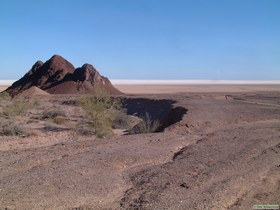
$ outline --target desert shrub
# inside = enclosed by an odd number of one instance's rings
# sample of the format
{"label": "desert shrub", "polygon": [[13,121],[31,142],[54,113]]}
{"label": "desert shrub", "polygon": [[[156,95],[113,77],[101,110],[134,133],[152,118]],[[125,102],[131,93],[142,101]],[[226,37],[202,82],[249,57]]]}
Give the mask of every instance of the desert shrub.
{"label": "desert shrub", "polygon": [[11,103],[7,104],[2,108],[2,112],[5,116],[9,116],[9,117],[13,116],[17,116],[21,114],[28,109],[29,105],[30,105],[28,100],[23,98],[12,99]]}
{"label": "desert shrub", "polygon": [[106,120],[99,120],[97,121],[93,123],[92,122],[92,127],[94,127],[95,133],[98,136],[96,137],[102,138],[113,135],[112,126],[111,122]]}
{"label": "desert shrub", "polygon": [[113,122],[113,125],[112,125],[114,129],[123,129],[128,130],[130,129],[142,121],[142,119],[136,116],[130,115],[128,115],[125,109],[121,109],[117,114]]}
{"label": "desert shrub", "polygon": [[11,98],[11,97],[8,92],[4,91],[5,92],[1,92],[0,95],[0,99],[3,100],[10,100]]}
{"label": "desert shrub", "polygon": [[11,120],[1,119],[0,126],[0,136],[13,136],[26,134],[26,133],[25,129],[21,126],[17,124],[13,121]]}
{"label": "desert shrub", "polygon": [[62,110],[56,107],[50,110],[47,110],[42,113],[41,119],[53,119],[59,116],[60,117],[66,117],[66,113]]}
{"label": "desert shrub", "polygon": [[120,110],[120,104],[118,100],[110,97],[107,92],[101,89],[96,89],[93,95],[89,96],[85,96],[78,99],[78,103],[87,113],[89,117],[90,121],[89,126],[93,129],[95,134],[99,137],[104,137],[112,135],[113,133],[112,129],[113,123]]}
{"label": "desert shrub", "polygon": [[143,121],[138,124],[128,131],[130,135],[131,134],[149,133],[151,133],[156,132],[159,128],[161,125],[160,121],[156,119],[154,120],[152,119],[150,115],[146,112],[145,116],[142,117]]}
{"label": "desert shrub", "polygon": [[95,132],[88,126],[77,126],[77,128],[75,132],[76,134],[84,136],[91,136],[95,134]]}
{"label": "desert shrub", "polygon": [[53,122],[59,125],[65,124],[66,122],[66,121],[65,117],[61,116],[57,115],[59,116],[55,116],[52,120]]}
{"label": "desert shrub", "polygon": [[48,131],[53,132],[58,132],[63,130],[63,129],[49,122],[46,122],[43,129],[45,130],[43,131],[50,132]]}
{"label": "desert shrub", "polygon": [[130,121],[131,121],[129,116],[126,114],[124,110],[120,110],[115,116],[115,117],[112,123],[112,127],[115,129],[125,129],[129,127]]}

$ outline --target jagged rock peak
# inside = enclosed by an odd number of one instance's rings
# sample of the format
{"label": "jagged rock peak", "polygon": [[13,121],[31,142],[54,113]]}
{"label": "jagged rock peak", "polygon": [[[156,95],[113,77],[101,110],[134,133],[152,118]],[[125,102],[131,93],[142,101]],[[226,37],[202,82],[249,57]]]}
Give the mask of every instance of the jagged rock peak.
{"label": "jagged rock peak", "polygon": [[85,63],[81,68],[81,70],[83,70],[91,72],[97,72],[97,71],[91,64]]}
{"label": "jagged rock peak", "polygon": [[55,54],[49,59],[53,60],[51,59],[61,59],[65,60],[63,57],[57,54]]}
{"label": "jagged rock peak", "polygon": [[90,64],[86,63],[81,67],[76,69],[73,76],[75,81],[88,81],[92,83],[95,79],[96,81],[96,77],[100,77],[100,75],[96,69]]}
{"label": "jagged rock peak", "polygon": [[45,68],[57,70],[61,70],[66,73],[73,73],[75,69],[75,67],[68,61],[61,56],[59,55],[54,55],[43,65],[47,67]]}
{"label": "jagged rock peak", "polygon": [[35,73],[37,70],[38,69],[44,64],[41,60],[39,60],[32,66],[31,70],[26,74],[29,76]]}
{"label": "jagged rock peak", "polygon": [[40,60],[38,60],[32,67],[32,69],[37,69],[43,65],[44,63]]}

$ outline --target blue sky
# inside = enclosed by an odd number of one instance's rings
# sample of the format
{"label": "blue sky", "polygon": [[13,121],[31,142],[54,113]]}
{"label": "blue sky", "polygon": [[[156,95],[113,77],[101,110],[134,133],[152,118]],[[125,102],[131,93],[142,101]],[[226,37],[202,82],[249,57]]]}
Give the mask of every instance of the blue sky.
{"label": "blue sky", "polygon": [[112,79],[214,79],[263,80],[280,79],[280,0],[274,0],[24,0],[11,0],[7,1],[0,1],[0,79],[17,79],[24,75],[37,60],[47,61],[53,54],[61,55],[77,67],[87,62],[92,64],[104,75]]}

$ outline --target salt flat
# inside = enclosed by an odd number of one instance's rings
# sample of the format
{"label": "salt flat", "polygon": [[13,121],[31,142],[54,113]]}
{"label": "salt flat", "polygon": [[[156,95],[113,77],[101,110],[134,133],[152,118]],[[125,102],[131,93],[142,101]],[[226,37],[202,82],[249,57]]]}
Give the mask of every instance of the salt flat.
{"label": "salt flat", "polygon": [[[121,91],[126,94],[165,94],[195,92],[229,92],[227,93],[234,92],[245,92],[268,91],[280,91],[280,85],[276,84],[250,84],[246,85],[242,84],[194,84],[184,85],[160,84],[150,85],[152,84],[144,85],[132,85],[134,84],[120,85],[115,85],[116,89],[117,88]],[[9,85],[0,85],[0,91],[4,91]]]}
{"label": "salt flat", "polygon": [[204,84],[176,85],[172,85],[168,84],[162,85],[161,84],[153,85],[147,84],[149,85],[135,85],[130,84],[126,85],[115,85],[115,87],[119,89],[121,91],[127,94],[159,94],[172,93],[201,92],[238,92],[245,92],[268,91],[280,91],[280,85],[274,84],[247,84],[249,85],[243,84]]}

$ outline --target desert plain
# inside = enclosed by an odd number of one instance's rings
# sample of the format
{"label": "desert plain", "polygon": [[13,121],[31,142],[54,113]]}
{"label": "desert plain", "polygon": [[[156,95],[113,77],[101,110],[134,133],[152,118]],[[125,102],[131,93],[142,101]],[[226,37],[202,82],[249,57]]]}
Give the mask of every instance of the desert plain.
{"label": "desert plain", "polygon": [[[161,132],[126,135],[122,129],[115,129],[113,137],[99,138],[93,135],[80,135],[75,132],[75,125],[83,120],[84,114],[75,103],[77,95],[35,95],[28,99],[34,104],[22,115],[14,117],[31,135],[11,136],[0,136],[0,209],[67,209],[71,210],[94,209],[206,209],[217,210],[221,209],[237,210],[252,209],[255,204],[280,204],[280,85],[152,85],[148,86],[126,85],[115,85],[118,89],[125,93],[127,115],[138,117],[146,112],[161,122],[162,127]],[[56,124],[41,117],[43,112],[54,107],[66,113],[63,124]],[[1,86],[1,91],[7,87]]]}

